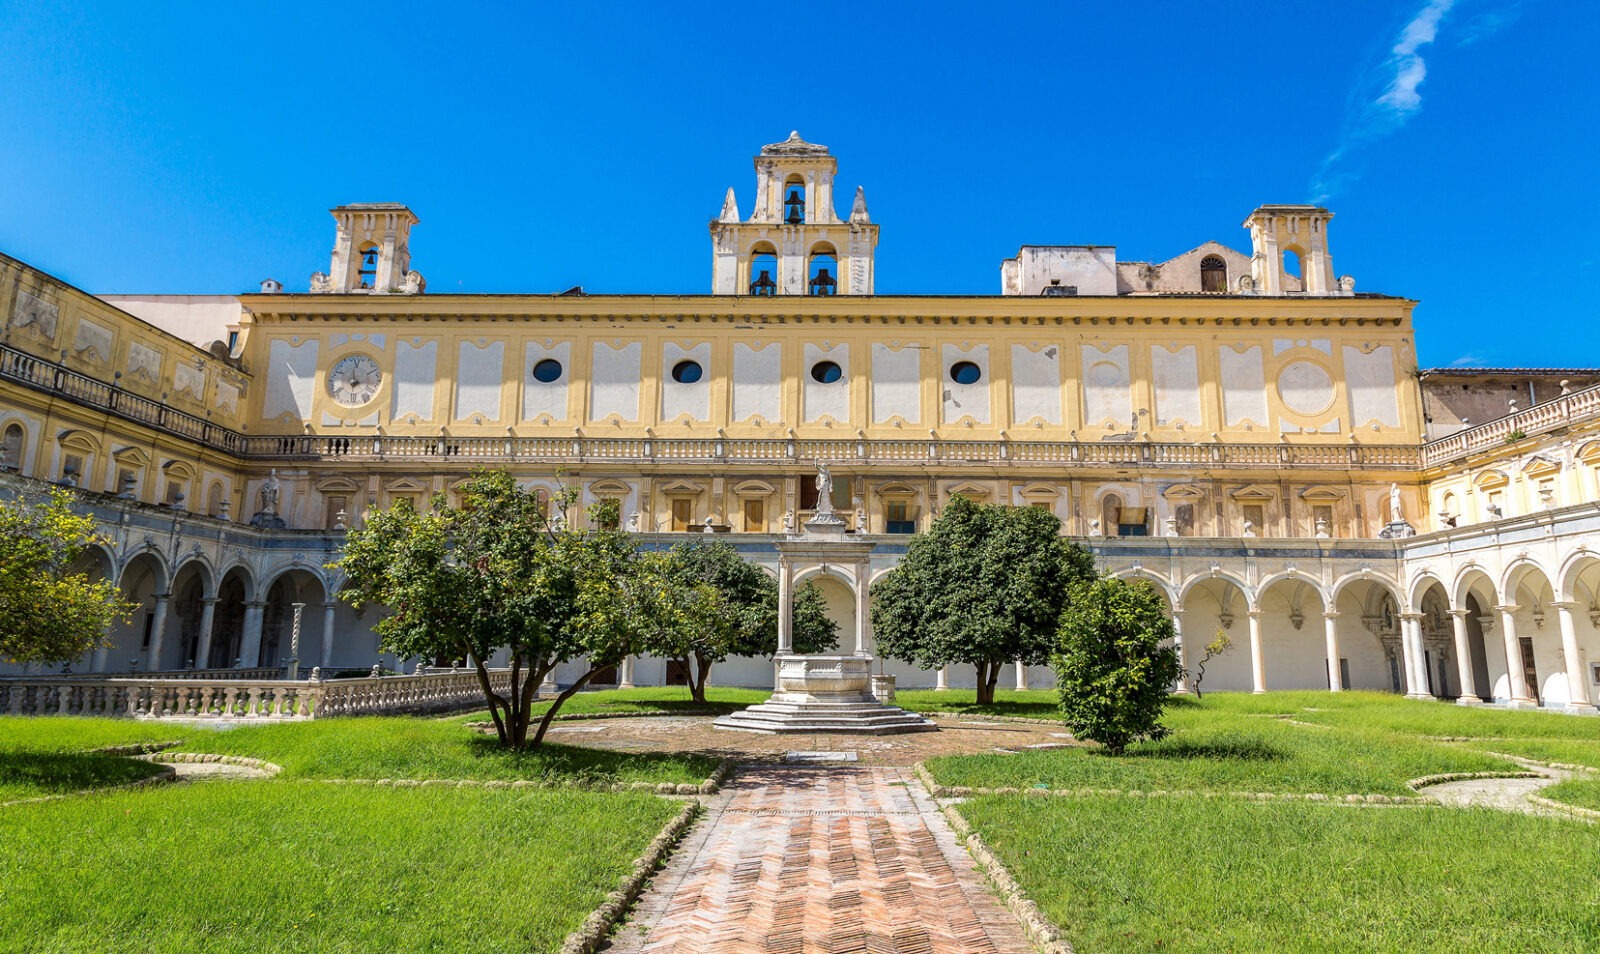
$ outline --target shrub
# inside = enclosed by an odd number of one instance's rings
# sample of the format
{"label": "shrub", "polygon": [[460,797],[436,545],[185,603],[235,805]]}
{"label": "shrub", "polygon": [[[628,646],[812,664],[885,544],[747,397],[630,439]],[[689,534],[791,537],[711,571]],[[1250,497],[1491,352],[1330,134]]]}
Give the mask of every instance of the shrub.
{"label": "shrub", "polygon": [[1054,659],[1062,711],[1068,728],[1079,738],[1101,743],[1111,754],[1121,754],[1128,744],[1144,739],[1162,739],[1169,731],[1158,722],[1181,670],[1177,654],[1168,644],[1176,635],[1161,599],[1149,584],[1103,577],[1077,587],[1062,616],[1059,649]]}

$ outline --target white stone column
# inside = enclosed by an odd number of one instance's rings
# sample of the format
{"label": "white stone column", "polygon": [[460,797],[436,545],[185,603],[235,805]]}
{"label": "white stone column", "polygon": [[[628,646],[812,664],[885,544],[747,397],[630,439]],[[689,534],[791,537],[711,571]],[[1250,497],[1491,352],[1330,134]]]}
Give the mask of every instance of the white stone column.
{"label": "white stone column", "polygon": [[1334,611],[1323,612],[1325,644],[1330,691],[1335,692],[1343,691],[1340,663],[1340,652],[1337,628],[1338,612]]}
{"label": "white stone column", "polygon": [[157,671],[161,669],[161,662],[170,593],[154,594],[152,631],[146,663],[146,671]]}
{"label": "white stone column", "polygon": [[633,681],[635,658],[631,655],[623,658],[620,664],[618,689],[630,689],[635,687]]}
{"label": "white stone column", "polygon": [[1552,604],[1558,611],[1563,654],[1569,691],[1568,710],[1592,711],[1596,708],[1589,695],[1584,661],[1579,649],[1573,615],[1574,602],[1569,601],[1559,601]]}
{"label": "white stone column", "polygon": [[780,557],[779,561],[778,598],[778,615],[777,656],[793,653],[792,629],[792,568],[789,559]]}
{"label": "white stone column", "polygon": [[1427,688],[1427,676],[1425,659],[1423,655],[1421,628],[1421,615],[1414,613],[1402,613],[1401,617],[1402,637],[1401,646],[1405,664],[1405,670],[1407,679],[1406,694],[1408,698],[1424,699],[1433,697]]}
{"label": "white stone column", "polygon": [[1265,677],[1260,610],[1250,610],[1247,615],[1249,622],[1249,636],[1253,683],[1253,693],[1260,694],[1267,691]]}
{"label": "white stone column", "polygon": [[945,666],[936,671],[936,684],[935,689],[941,691],[949,689],[948,683],[949,667]]}
{"label": "white stone column", "polygon": [[109,657],[111,636],[107,633],[106,643],[95,649],[92,656],[91,671],[97,673],[105,672]]}
{"label": "white stone column", "polygon": [[335,632],[335,614],[337,606],[337,601],[327,601],[322,604],[324,613],[323,618],[322,638],[320,658],[320,666],[325,669],[330,669],[332,663]]}
{"label": "white stone column", "polygon": [[863,562],[856,567],[856,610],[855,647],[854,651],[856,655],[868,655],[871,635],[870,604],[870,588],[869,584],[870,566]]}
{"label": "white stone column", "polygon": [[1178,680],[1174,688],[1177,693],[1186,693],[1190,691],[1187,668],[1188,663],[1185,640],[1182,625],[1181,616],[1182,612],[1181,607],[1174,607],[1171,617],[1174,634],[1174,649],[1178,657],[1180,672]]}
{"label": "white stone column", "polygon": [[1521,652],[1514,615],[1518,608],[1515,604],[1504,604],[1494,607],[1501,615],[1501,623],[1503,643],[1505,649],[1509,698],[1512,703],[1530,703],[1534,701],[1526,684]]}
{"label": "white stone column", "polygon": [[194,659],[194,666],[198,669],[204,669],[208,667],[212,643],[212,632],[216,605],[220,600],[216,597],[202,598],[202,615],[200,620],[197,647]]}
{"label": "white stone column", "polygon": [[1468,611],[1464,609],[1450,610],[1460,686],[1460,694],[1457,699],[1458,704],[1471,705],[1480,703],[1479,691],[1472,666],[1469,635],[1467,624]]}
{"label": "white stone column", "polygon": [[243,622],[243,629],[239,659],[241,668],[256,668],[259,664],[260,648],[264,618],[265,601],[253,600],[245,603],[246,611]]}
{"label": "white stone column", "polygon": [[1022,658],[1015,661],[1016,672],[1015,677],[1015,688],[1020,691],[1028,689],[1027,668]]}

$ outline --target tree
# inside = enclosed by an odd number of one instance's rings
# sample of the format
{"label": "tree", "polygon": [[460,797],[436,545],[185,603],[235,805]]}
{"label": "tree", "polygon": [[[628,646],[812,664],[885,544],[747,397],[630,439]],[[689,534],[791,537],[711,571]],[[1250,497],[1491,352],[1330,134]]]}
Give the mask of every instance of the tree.
{"label": "tree", "polygon": [[1213,658],[1224,655],[1232,650],[1233,644],[1227,631],[1223,629],[1218,629],[1213,639],[1204,646],[1202,656],[1197,663],[1191,684],[1197,699],[1201,698],[1201,682],[1204,676],[1206,664]]}
{"label": "tree", "polygon": [[932,669],[958,663],[977,667],[977,703],[991,705],[1001,667],[1016,660],[1032,665],[1046,663],[1054,647],[1060,616],[1073,583],[1094,577],[1093,554],[1061,537],[1059,519],[1044,509],[975,504],[958,494],[926,531],[913,537],[902,562],[873,587],[871,617],[880,654]]}
{"label": "tree", "polygon": [[[520,488],[505,471],[477,471],[462,489],[459,507],[437,494],[429,514],[418,513],[406,502],[372,514],[363,526],[348,533],[342,555],[334,565],[347,576],[339,596],[356,606],[377,605],[387,614],[374,627],[385,649],[401,656],[470,658],[503,746],[517,748],[538,746],[560,706],[601,670],[632,652],[637,630],[626,588],[632,585],[636,555],[631,539],[619,530],[581,530],[549,517],[544,498]],[[530,742],[531,710],[539,686],[558,664],[582,657],[589,668],[552,702]],[[493,689],[488,665],[498,653],[509,662],[509,688],[504,694]],[[617,503],[608,500],[590,509],[590,523],[596,527],[615,526]],[[564,489],[552,503],[559,512],[571,504],[576,494]]]}
{"label": "tree", "polygon": [[1054,660],[1062,709],[1067,726],[1077,737],[1101,743],[1111,754],[1121,754],[1128,744],[1143,739],[1160,739],[1169,733],[1158,721],[1181,670],[1176,650],[1162,642],[1174,639],[1175,630],[1159,595],[1147,582],[1103,577],[1078,586],[1061,619],[1060,649]]}
{"label": "tree", "polygon": [[107,643],[105,636],[114,622],[128,620],[135,604],[125,600],[113,580],[93,580],[74,566],[87,547],[110,542],[97,531],[93,517],[72,512],[70,493],[59,488],[40,501],[20,497],[0,502],[0,656],[9,662],[52,665],[70,662]]}
{"label": "tree", "polygon": [[[733,655],[772,656],[777,649],[778,588],[775,580],[722,542],[704,543],[696,540],[641,558],[641,569],[652,582],[643,589],[654,597],[654,604],[641,607],[641,616],[652,623],[646,646],[656,654],[681,661],[688,671],[692,699],[703,703],[711,666]],[[795,651],[801,653],[827,652],[837,646],[837,625],[827,617],[820,591],[808,583],[796,590],[791,617]]]}

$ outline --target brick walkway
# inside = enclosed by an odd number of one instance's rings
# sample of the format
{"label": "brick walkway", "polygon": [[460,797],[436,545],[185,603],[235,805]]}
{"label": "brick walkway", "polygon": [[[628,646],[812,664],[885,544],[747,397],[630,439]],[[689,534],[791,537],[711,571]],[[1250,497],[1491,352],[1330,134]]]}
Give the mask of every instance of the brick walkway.
{"label": "brick walkway", "polygon": [[910,771],[899,767],[748,765],[732,776],[639,903],[631,920],[620,930],[610,950],[640,954],[742,954],[746,952],[884,952],[888,954],[1022,954],[1033,951],[1012,915],[988,892],[975,865]]}

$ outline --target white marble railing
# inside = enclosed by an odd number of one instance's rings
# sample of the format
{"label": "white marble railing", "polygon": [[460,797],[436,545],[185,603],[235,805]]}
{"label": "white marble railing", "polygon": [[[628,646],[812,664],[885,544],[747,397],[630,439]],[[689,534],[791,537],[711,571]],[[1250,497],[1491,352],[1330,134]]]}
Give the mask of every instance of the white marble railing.
{"label": "white marble railing", "polygon": [[[0,680],[0,715],[74,715],[152,719],[280,720],[425,711],[471,705],[483,698],[475,671],[330,680],[234,679],[115,676],[20,677]],[[490,683],[501,693],[509,688],[509,671],[493,670]]]}
{"label": "white marble railing", "polygon": [[1456,433],[1424,445],[1422,449],[1424,465],[1430,466],[1444,463],[1473,452],[1503,445],[1530,436],[1570,425],[1577,420],[1594,417],[1600,410],[1600,385],[1564,395],[1556,399]]}

